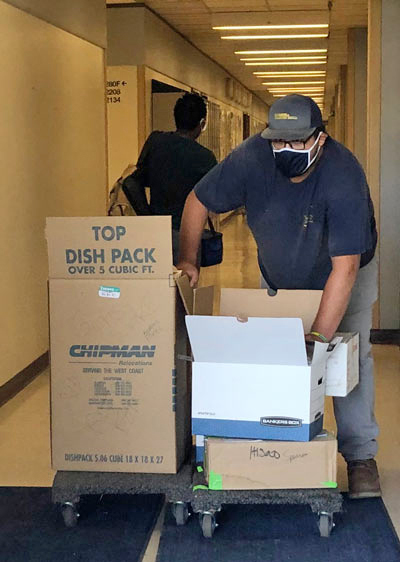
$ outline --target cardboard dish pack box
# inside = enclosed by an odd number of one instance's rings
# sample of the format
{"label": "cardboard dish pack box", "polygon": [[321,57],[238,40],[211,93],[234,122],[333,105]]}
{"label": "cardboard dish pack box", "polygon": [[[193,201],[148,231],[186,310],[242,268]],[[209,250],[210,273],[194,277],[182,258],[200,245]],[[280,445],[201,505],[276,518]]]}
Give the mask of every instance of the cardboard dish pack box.
{"label": "cardboard dish pack box", "polygon": [[337,488],[337,441],[333,435],[325,431],[308,442],[267,441],[257,440],[210,438],[205,438],[205,458],[204,467],[209,488],[213,490],[293,489],[318,488]]}
{"label": "cardboard dish pack box", "polygon": [[187,352],[187,340],[182,302],[177,293],[172,264],[171,231],[170,217],[103,217],[99,218],[48,218],[46,230],[49,256],[49,289],[51,376],[51,428],[53,468],[57,470],[176,473],[190,449],[190,389],[188,383],[188,363],[176,359]]}
{"label": "cardboard dish pack box", "polygon": [[[220,314],[230,316],[266,317],[297,317],[302,319],[305,333],[309,332],[318,310],[322,295],[322,291],[312,290],[279,290],[275,296],[269,296],[265,289],[221,289]],[[355,333],[337,333],[331,343],[332,352],[329,356],[327,363],[326,380],[326,395],[343,397],[348,395],[359,382],[359,335]]]}

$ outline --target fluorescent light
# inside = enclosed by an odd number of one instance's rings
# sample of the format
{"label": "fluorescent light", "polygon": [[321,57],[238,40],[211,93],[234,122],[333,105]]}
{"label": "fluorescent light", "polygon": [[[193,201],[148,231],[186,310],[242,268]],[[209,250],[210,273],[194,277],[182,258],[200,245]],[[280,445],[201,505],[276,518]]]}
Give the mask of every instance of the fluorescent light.
{"label": "fluorescent light", "polygon": [[324,28],[328,28],[330,24],[291,24],[289,25],[250,25],[216,26],[211,27],[214,30],[251,30],[274,29],[307,29]]}
{"label": "fluorescent light", "polygon": [[243,55],[276,54],[289,54],[312,53],[327,53],[327,48],[323,49],[305,49],[283,50],[259,50],[253,51],[249,50],[241,51],[235,51],[235,54],[239,55]]}
{"label": "fluorescent light", "polygon": [[273,86],[291,86],[300,85],[298,86],[305,85],[316,85],[316,84],[320,85],[324,85],[326,81],[296,81],[292,82],[265,82],[261,83],[264,85]]}
{"label": "fluorescent light", "polygon": [[252,73],[261,78],[322,78],[326,76],[326,72],[315,72],[311,71],[307,72],[273,72],[257,71]]}
{"label": "fluorescent light", "polygon": [[283,39],[308,39],[327,38],[329,34],[296,34],[290,35],[240,35],[226,36],[222,36],[221,39],[228,40],[257,40],[264,39],[268,40]]}
{"label": "fluorescent light", "polygon": [[323,70],[297,70],[295,71],[257,71],[253,72],[253,74],[260,75],[267,75],[294,76],[294,75],[299,76],[318,76],[325,75],[327,71]]}
{"label": "fluorescent light", "polygon": [[306,61],[274,62],[247,62],[246,61],[245,66],[286,66],[301,65],[305,66],[314,65],[327,64],[326,60],[323,61]]}
{"label": "fluorescent light", "polygon": [[294,92],[299,91],[320,92],[324,91],[324,87],[310,87],[304,86],[306,87],[273,87],[268,89],[272,92],[278,92],[287,91]]}
{"label": "fluorescent light", "polygon": [[301,60],[305,61],[314,60],[326,60],[327,56],[325,55],[319,55],[315,56],[305,56],[273,57],[256,57],[244,58],[240,58],[240,61],[246,62],[247,61],[286,61]]}
{"label": "fluorescent light", "polygon": [[[313,93],[303,92],[299,92],[298,95],[306,96],[311,98],[315,101]],[[289,92],[287,93],[279,93],[281,94],[276,93],[272,94],[274,98],[275,97],[285,97],[292,94]],[[315,99],[319,99],[321,98],[317,98]]]}

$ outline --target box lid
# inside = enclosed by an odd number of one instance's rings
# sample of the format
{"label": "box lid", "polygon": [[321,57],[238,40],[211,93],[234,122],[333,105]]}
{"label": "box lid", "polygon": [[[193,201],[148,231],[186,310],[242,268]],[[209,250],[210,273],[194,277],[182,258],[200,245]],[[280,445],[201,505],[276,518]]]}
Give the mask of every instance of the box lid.
{"label": "box lid", "polygon": [[307,366],[307,359],[305,347],[303,325],[300,318],[249,318],[243,322],[234,317],[212,316],[195,316],[186,316],[186,322],[194,359],[199,362],[288,365]]}
{"label": "box lid", "polygon": [[46,218],[46,233],[49,261],[49,277],[63,279],[117,278],[140,279],[159,279],[168,278],[172,273],[172,249],[171,216],[132,216],[128,217],[98,217]]}
{"label": "box lid", "polygon": [[231,316],[274,317],[292,317],[301,318],[303,322],[305,332],[308,333],[314,320],[320,304],[322,293],[320,290],[279,290],[275,296],[269,296],[267,290],[263,289],[236,289],[222,288],[220,302],[220,315]]}

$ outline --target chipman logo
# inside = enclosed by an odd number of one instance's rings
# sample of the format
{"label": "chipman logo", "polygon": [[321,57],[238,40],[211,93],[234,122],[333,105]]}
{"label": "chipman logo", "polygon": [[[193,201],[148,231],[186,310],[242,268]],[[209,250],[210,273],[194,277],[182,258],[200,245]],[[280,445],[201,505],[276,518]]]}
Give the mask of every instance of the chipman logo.
{"label": "chipman logo", "polygon": [[282,427],[302,427],[302,420],[297,418],[281,417],[264,417],[260,418],[260,425]]}
{"label": "chipman logo", "polygon": [[139,357],[137,358],[154,357],[156,347],[155,345],[149,346],[145,345],[141,346],[135,345],[131,346],[127,345],[117,346],[119,345],[72,345],[69,352],[71,357],[85,358],[102,358],[100,357],[124,358]]}

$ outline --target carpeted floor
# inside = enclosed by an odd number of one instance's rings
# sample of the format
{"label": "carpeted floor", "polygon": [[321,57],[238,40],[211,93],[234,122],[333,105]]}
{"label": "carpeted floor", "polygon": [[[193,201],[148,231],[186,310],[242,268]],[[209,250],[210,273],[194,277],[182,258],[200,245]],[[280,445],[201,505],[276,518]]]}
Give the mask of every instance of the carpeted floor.
{"label": "carpeted floor", "polygon": [[307,506],[273,505],[260,505],[226,506],[219,515],[219,525],[212,539],[203,539],[197,515],[192,515],[186,527],[177,527],[172,516],[168,513],[161,538],[157,562],[312,562],[400,562],[399,542],[382,501],[378,499],[351,501],[346,498],[344,504],[344,513],[335,516],[336,525],[329,538],[320,538],[316,521],[316,517]]}
{"label": "carpeted floor", "polygon": [[97,562],[136,562],[140,560],[158,516],[163,502],[163,495],[114,496],[92,496],[83,498],[80,508],[81,517],[77,526],[72,528],[66,528],[58,508],[51,503],[51,489],[46,488],[1,487],[0,492],[0,562],[64,562],[68,561]]}

